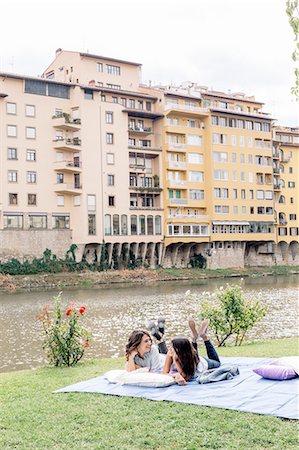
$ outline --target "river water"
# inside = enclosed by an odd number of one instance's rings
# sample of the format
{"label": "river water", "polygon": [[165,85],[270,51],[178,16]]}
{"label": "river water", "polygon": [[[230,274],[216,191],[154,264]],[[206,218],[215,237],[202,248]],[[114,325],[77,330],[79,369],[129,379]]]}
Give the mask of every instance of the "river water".
{"label": "river water", "polygon": [[[65,289],[62,294],[62,303],[66,306],[71,302],[86,306],[85,323],[92,333],[93,339],[91,348],[86,349],[85,358],[110,357],[114,358],[122,356],[127,338],[131,331],[137,328],[144,328],[149,320],[163,315],[166,319],[166,341],[177,335],[191,336],[187,324],[188,318],[197,316],[199,304],[205,292],[211,292],[227,283],[241,284],[246,295],[255,298],[259,298],[268,309],[267,315],[248,334],[248,341],[293,336],[298,334],[299,274],[285,276],[249,278],[242,280],[233,278],[203,280],[194,282],[186,281],[136,285],[118,285],[89,289]],[[0,372],[40,367],[45,364],[46,360],[42,347],[41,325],[36,318],[44,304],[52,305],[52,297],[60,292],[52,290],[15,293],[0,293]],[[184,293],[190,289],[193,295],[187,298]]]}

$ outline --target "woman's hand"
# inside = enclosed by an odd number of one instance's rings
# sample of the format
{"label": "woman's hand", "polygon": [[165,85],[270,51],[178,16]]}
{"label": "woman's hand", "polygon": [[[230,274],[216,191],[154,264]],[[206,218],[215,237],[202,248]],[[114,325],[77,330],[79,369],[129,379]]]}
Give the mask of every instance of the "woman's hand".
{"label": "woman's hand", "polygon": [[176,382],[180,385],[185,385],[187,383],[185,379],[182,375],[178,373],[178,374],[175,375],[174,378]]}

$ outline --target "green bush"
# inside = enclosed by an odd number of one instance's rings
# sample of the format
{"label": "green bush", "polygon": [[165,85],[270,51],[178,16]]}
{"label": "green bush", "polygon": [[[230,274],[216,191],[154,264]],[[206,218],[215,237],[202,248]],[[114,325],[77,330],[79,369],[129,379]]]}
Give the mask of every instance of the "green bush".
{"label": "green bush", "polygon": [[54,308],[52,312],[46,304],[38,317],[42,324],[42,330],[44,338],[43,348],[46,352],[50,364],[56,366],[74,366],[83,356],[85,348],[90,345],[90,334],[88,330],[84,328],[81,322],[86,309],[84,306],[78,308],[72,303],[65,312],[62,310],[60,301],[61,297],[61,293],[54,298]]}
{"label": "green bush", "polygon": [[236,346],[241,345],[248,330],[252,328],[257,322],[265,316],[267,309],[262,305],[258,299],[253,300],[246,298],[240,286],[236,285],[228,285],[226,289],[220,288],[213,294],[207,295],[201,305],[200,315],[202,319],[210,319],[210,328],[214,333],[219,346],[224,346],[229,338],[233,338]]}

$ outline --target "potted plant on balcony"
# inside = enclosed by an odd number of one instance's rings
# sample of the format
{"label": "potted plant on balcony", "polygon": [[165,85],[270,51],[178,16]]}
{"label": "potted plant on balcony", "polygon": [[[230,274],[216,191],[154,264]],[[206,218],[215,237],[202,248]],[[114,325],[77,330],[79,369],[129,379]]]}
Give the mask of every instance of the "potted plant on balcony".
{"label": "potted plant on balcony", "polygon": [[156,173],[154,176],[153,174],[154,187],[159,187],[159,177]]}

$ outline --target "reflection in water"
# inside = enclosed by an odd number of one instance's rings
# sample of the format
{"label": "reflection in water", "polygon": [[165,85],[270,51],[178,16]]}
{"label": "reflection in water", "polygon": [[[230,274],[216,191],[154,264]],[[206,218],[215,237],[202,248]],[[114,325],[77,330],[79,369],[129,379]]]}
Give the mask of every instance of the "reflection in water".
{"label": "reflection in water", "polygon": [[[122,356],[127,337],[133,329],[144,328],[148,321],[162,315],[166,318],[166,339],[179,334],[191,336],[187,325],[188,318],[197,316],[198,302],[203,292],[211,291],[228,283],[240,283],[239,279],[216,279],[197,282],[183,281],[143,285],[103,287],[99,289],[77,290],[64,290],[62,298],[66,307],[70,301],[87,306],[86,322],[93,335],[92,347],[86,350],[85,358]],[[57,291],[43,291],[26,293],[0,294],[0,348],[1,354],[0,371],[31,368],[43,365],[47,361],[41,348],[42,342],[40,323],[36,320],[36,316],[45,303],[51,304],[53,295],[57,295]],[[260,294],[269,311],[262,321],[258,323],[254,331],[248,332],[248,340],[295,336],[298,329],[298,313],[299,275],[273,277],[247,278],[242,282],[245,292],[252,294]],[[194,299],[186,300],[185,293],[187,289],[198,295],[198,300]]]}

